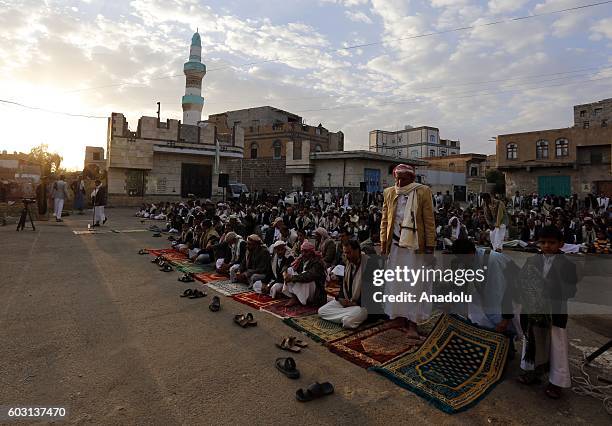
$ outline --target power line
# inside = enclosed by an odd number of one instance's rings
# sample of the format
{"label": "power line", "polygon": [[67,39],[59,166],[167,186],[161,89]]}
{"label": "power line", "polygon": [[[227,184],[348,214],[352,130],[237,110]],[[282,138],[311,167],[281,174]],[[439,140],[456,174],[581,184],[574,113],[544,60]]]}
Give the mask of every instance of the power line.
{"label": "power line", "polygon": [[[550,15],[570,12],[604,5],[612,3],[612,0],[599,2],[541,13],[527,15],[519,17],[466,26],[445,30],[425,33],[381,41],[352,45],[343,47],[324,50],[327,53],[333,53],[374,46],[387,43],[428,37],[469,30],[472,29],[497,25],[535,18]],[[302,55],[290,57],[270,59],[266,60],[249,62],[236,65],[227,65],[209,69],[206,72],[211,72],[234,68],[241,68],[269,63],[286,61],[301,58]],[[113,84],[83,88],[64,92],[62,93],[70,93],[107,88],[135,85],[139,85],[143,83],[122,82]],[[175,74],[167,76],[152,77],[149,81],[153,81],[174,78],[183,76],[183,74]]]}
{"label": "power line", "polygon": [[28,109],[41,111],[54,114],[70,116],[74,117],[78,117],[98,119],[107,119],[108,117],[73,113],[50,110],[45,108],[31,106],[27,105],[17,102],[8,100],[0,99],[0,103],[8,104],[17,106]]}

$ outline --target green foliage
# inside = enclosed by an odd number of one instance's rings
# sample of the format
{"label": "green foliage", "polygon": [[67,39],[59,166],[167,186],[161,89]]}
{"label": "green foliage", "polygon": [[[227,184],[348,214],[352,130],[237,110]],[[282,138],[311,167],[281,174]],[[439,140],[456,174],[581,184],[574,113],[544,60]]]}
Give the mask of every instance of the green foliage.
{"label": "green foliage", "polygon": [[37,146],[32,148],[30,152],[27,156],[30,161],[40,164],[42,170],[43,176],[48,176],[52,173],[61,173],[60,165],[63,159],[58,153],[50,153],[47,144],[41,144]]}

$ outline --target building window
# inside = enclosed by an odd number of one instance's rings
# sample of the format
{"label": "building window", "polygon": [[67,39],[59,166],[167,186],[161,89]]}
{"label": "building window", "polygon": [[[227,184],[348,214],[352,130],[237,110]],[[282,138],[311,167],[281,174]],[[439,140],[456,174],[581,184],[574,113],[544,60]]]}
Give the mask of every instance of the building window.
{"label": "building window", "polygon": [[419,158],[419,151],[417,150],[412,150],[411,153],[411,158]]}
{"label": "building window", "polygon": [[588,129],[590,125],[590,123],[587,119],[587,121],[584,121],[583,126],[584,129]]}
{"label": "building window", "polygon": [[564,138],[556,140],[555,145],[556,156],[557,158],[570,156],[569,155],[569,143],[567,139]]}
{"label": "building window", "polygon": [[471,166],[470,169],[470,176],[475,177],[479,176],[478,175],[478,167],[476,166]]}
{"label": "building window", "polygon": [[145,192],[145,174],[144,170],[128,170],[126,173],[126,188],[128,196],[144,196]]}
{"label": "building window", "polygon": [[433,135],[430,135],[430,142],[435,143],[435,135],[431,134]]}
{"label": "building window", "polygon": [[258,146],[256,143],[252,143],[251,146],[251,153],[250,158],[253,159],[257,159],[258,153]]}
{"label": "building window", "polygon": [[440,156],[446,156],[446,154],[447,154],[445,150],[441,150],[440,152]]}
{"label": "building window", "polygon": [[302,158],[302,141],[300,140],[298,141],[294,141],[293,146],[293,160],[301,160]]}
{"label": "building window", "polygon": [[279,140],[275,140],[273,144],[273,158],[276,159],[281,159],[281,143]]}
{"label": "building window", "polygon": [[586,116],[586,110],[581,110],[580,113],[580,117],[582,118]]}
{"label": "building window", "polygon": [[434,151],[433,149],[429,151],[429,155],[430,157],[434,157],[435,155],[435,149]]}
{"label": "building window", "polygon": [[601,123],[601,127],[607,127],[608,123],[607,124],[608,120],[607,119],[603,119]]}
{"label": "building window", "polygon": [[322,150],[322,146],[319,144],[318,143],[315,147],[315,152],[321,152]]}
{"label": "building window", "polygon": [[509,143],[506,148],[507,154],[507,159],[512,160],[517,159],[518,157],[518,148],[517,144],[513,143]]}
{"label": "building window", "polygon": [[596,117],[600,115],[603,111],[603,109],[601,108],[595,108],[594,111],[594,116]]}
{"label": "building window", "polygon": [[93,155],[93,161],[100,161],[101,159],[101,157],[100,152],[96,152],[92,153]]}
{"label": "building window", "polygon": [[539,159],[547,159],[548,157],[548,141],[544,140],[538,140],[536,143],[536,158]]}

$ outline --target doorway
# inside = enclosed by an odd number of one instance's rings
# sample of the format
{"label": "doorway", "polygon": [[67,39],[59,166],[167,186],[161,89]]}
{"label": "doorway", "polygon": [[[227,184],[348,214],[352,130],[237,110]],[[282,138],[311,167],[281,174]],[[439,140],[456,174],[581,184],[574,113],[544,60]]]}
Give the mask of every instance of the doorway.
{"label": "doorway", "polygon": [[181,198],[187,198],[189,193],[198,198],[210,198],[212,191],[212,165],[188,164],[183,163],[181,171]]}

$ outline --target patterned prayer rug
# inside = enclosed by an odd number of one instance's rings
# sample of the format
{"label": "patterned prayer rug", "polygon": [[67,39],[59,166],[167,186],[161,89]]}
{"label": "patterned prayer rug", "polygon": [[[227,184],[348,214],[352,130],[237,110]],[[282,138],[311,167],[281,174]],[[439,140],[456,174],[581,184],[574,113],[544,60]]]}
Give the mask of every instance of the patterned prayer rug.
{"label": "patterned prayer rug", "polygon": [[258,310],[280,302],[281,300],[271,298],[270,296],[265,295],[254,292],[246,292],[238,294],[232,296],[233,299],[239,302],[247,305],[253,308]]}
{"label": "patterned prayer rug", "polygon": [[454,413],[470,408],[478,402],[500,381],[506,362],[509,346],[508,339],[501,334],[479,328],[458,317],[442,315],[431,334],[419,349],[411,353],[403,355],[372,369],[387,377],[395,383],[419,395],[444,412]]}
{"label": "patterned prayer rug", "polygon": [[323,320],[316,314],[297,318],[288,318],[283,320],[286,324],[295,329],[306,334],[315,341],[325,343],[333,341],[342,338],[380,323],[382,321],[378,321],[364,324],[355,330],[344,329],[341,325],[329,321]]}
{"label": "patterned prayer rug", "polygon": [[226,296],[230,296],[241,293],[248,292],[248,285],[240,283],[233,283],[229,280],[224,280],[222,281],[215,281],[206,283],[205,285],[210,288]]}
{"label": "patterned prayer rug", "polygon": [[165,255],[171,253],[175,253],[179,254],[174,249],[170,248],[171,249],[145,249],[148,253],[156,257],[162,255],[162,254]]}
{"label": "patterned prayer rug", "polygon": [[[169,261],[175,265],[177,270],[184,273],[200,274],[205,273],[209,273],[214,270],[214,265],[195,264],[191,262],[187,261]],[[223,278],[228,278],[224,276]]]}
{"label": "patterned prayer rug", "polygon": [[356,333],[332,342],[328,346],[331,351],[361,367],[366,368],[373,366],[378,366],[398,356],[414,350],[422,343],[419,339],[410,338],[407,334],[407,330],[404,326],[404,320],[400,318],[392,321],[388,321],[378,325]]}
{"label": "patterned prayer rug", "polygon": [[301,317],[309,315],[316,314],[318,310],[319,306],[309,306],[311,305],[304,306],[300,304],[290,307],[286,307],[286,304],[290,301],[285,299],[278,302],[261,309],[279,318],[292,318]]}
{"label": "patterned prayer rug", "polygon": [[[229,280],[229,276],[221,274],[216,273],[213,269],[212,271],[209,270],[208,272],[204,272],[195,274],[194,277],[195,279],[204,283],[209,283],[219,281],[227,281]],[[215,267],[211,265],[213,268]]]}

